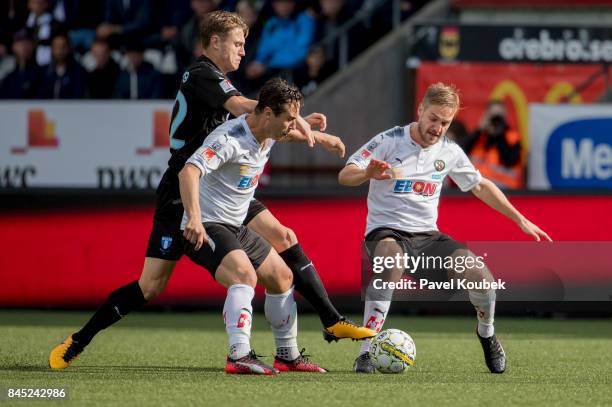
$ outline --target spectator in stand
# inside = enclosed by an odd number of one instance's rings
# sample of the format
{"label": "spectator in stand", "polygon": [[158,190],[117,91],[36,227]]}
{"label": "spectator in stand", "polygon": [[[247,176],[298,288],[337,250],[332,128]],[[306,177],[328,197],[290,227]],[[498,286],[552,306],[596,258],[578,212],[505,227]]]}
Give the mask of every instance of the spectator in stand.
{"label": "spectator in stand", "polygon": [[265,24],[257,49],[255,60],[246,67],[246,77],[250,80],[256,80],[261,83],[271,77],[282,73],[287,70],[291,70],[303,63],[314,38],[315,23],[313,18],[307,11],[297,12],[295,0],[271,0],[274,14]]}
{"label": "spectator in stand", "polygon": [[11,48],[12,39],[14,34],[25,26],[28,15],[28,11],[27,2],[23,1],[9,0],[0,0],[0,59],[7,54]]}
{"label": "spectator in stand", "polygon": [[48,65],[51,61],[52,57],[51,44],[51,40],[59,33],[63,30],[60,23],[55,20],[49,9],[49,4],[47,0],[28,0],[28,6],[29,14],[26,23],[26,27],[30,32],[35,41],[36,47],[36,62],[41,66]]}
{"label": "spectator in stand", "polygon": [[[346,0],[319,0],[320,12],[316,22],[316,35],[315,42],[319,42],[334,32],[351,18],[351,12]],[[334,66],[334,70],[338,69],[338,58],[339,54],[338,47],[338,40],[321,45],[324,47],[325,57],[330,65]],[[349,44],[349,56],[351,57],[356,54],[361,42],[356,36],[358,30],[354,27],[350,33]]]}
{"label": "spectator in stand", "polygon": [[66,27],[73,49],[81,55],[90,49],[96,37],[96,29],[102,22],[104,15],[105,0],[55,0],[51,9],[54,19],[62,23]]}
{"label": "spectator in stand", "polygon": [[120,71],[119,65],[115,62],[111,56],[111,51],[108,42],[97,38],[92,45],[91,49],[91,53],[95,61],[95,67],[88,75],[87,81],[88,83],[88,96],[93,99],[109,99],[113,97]]}
{"label": "spectator in stand", "polygon": [[157,26],[152,34],[146,37],[144,43],[146,48],[152,48],[163,49],[169,45],[173,45],[178,40],[181,27],[188,21],[191,15],[190,0],[157,0],[156,15]]}
{"label": "spectator in stand", "polygon": [[126,64],[126,68],[120,72],[115,91],[115,98],[124,99],[159,99],[163,97],[164,86],[162,74],[158,71],[149,63],[144,60],[144,48],[142,43],[132,43],[127,45],[125,50]]}
{"label": "spectator in stand", "polygon": [[482,118],[478,129],[466,139],[465,149],[474,165],[481,173],[485,177],[491,180],[499,187],[503,189],[519,189],[524,188],[524,164],[522,158],[522,150],[519,133],[511,129],[508,123],[505,104],[498,100],[492,100],[489,104]]}
{"label": "spectator in stand", "polygon": [[79,99],[84,97],[86,73],[79,63],[74,59],[67,34],[62,33],[57,35],[53,38],[51,43],[52,51],[52,63],[45,69],[42,84],[39,92],[38,97],[44,99]]}
{"label": "spectator in stand", "polygon": [[153,0],[106,0],[105,15],[104,22],[97,29],[97,36],[110,42],[112,48],[118,48],[122,44],[137,42],[142,42],[145,37],[152,33],[152,25],[155,23],[154,18],[154,4]]}
{"label": "spectator in stand", "polygon": [[30,38],[26,30],[22,29],[13,35],[12,50],[15,57],[16,66],[14,70],[5,77],[0,87],[0,98],[5,99],[27,99],[36,98],[42,76],[42,71],[34,59],[34,44],[32,38]]}
{"label": "spectator in stand", "polygon": [[335,67],[327,63],[324,49],[319,46],[312,46],[306,58],[305,64],[299,68],[294,73],[294,84],[299,87],[302,93],[306,97],[313,93],[323,81],[335,71]]}
{"label": "spectator in stand", "polygon": [[184,67],[190,64],[193,59],[193,51],[199,42],[200,24],[206,13],[216,10],[217,4],[215,0],[191,0],[192,16],[182,28],[178,39],[177,50],[177,57],[182,71]]}

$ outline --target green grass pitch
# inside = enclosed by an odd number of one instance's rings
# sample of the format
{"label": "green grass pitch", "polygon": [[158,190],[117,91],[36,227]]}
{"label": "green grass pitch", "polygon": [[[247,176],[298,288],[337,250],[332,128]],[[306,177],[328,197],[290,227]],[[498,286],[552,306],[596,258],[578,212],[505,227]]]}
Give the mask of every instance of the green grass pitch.
{"label": "green grass pitch", "polygon": [[[69,401],[7,401],[5,396],[0,396],[1,405],[65,405],[214,406],[236,405],[253,406],[410,406],[475,406],[612,405],[612,320],[557,320],[498,318],[496,326],[508,356],[508,371],[502,375],[490,375],[486,369],[478,342],[474,333],[475,319],[464,317],[407,317],[391,315],[384,327],[405,330],[413,336],[417,347],[417,365],[402,375],[357,375],[350,370],[360,345],[346,340],[331,344],[323,342],[317,318],[311,315],[301,316],[299,342],[315,360],[332,372],[325,374],[282,374],[277,377],[225,375],[223,370],[226,347],[226,337],[220,315],[211,313],[136,313],[100,334],[72,366],[65,371],[50,371],[47,366],[48,351],[89,318],[90,313],[45,311],[0,311],[0,387],[4,393],[8,387],[63,387],[69,390]],[[272,360],[273,338],[262,314],[255,316],[252,343],[255,350]]]}

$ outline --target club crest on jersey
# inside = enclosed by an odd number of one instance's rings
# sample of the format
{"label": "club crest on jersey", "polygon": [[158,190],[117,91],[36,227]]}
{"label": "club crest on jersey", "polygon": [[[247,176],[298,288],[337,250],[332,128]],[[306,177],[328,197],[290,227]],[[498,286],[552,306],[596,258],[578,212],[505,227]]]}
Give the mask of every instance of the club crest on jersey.
{"label": "club crest on jersey", "polygon": [[362,150],[360,154],[362,158],[367,158],[371,156],[371,152],[366,149]]}
{"label": "club crest on jersey", "polygon": [[442,160],[435,160],[434,163],[434,167],[436,171],[440,172],[440,171],[444,170],[445,166],[445,162]]}
{"label": "club crest on jersey", "polygon": [[397,194],[405,194],[412,193],[423,196],[430,196],[434,195],[437,189],[437,183],[422,181],[417,181],[407,180],[396,180],[394,187],[393,192]]}
{"label": "club crest on jersey", "polygon": [[374,141],[373,141],[367,146],[367,150],[370,150],[368,151],[373,152],[378,146],[379,145],[378,142]]}
{"label": "club crest on jersey", "polygon": [[242,176],[239,180],[237,187],[237,189],[242,190],[248,189],[257,186],[259,178],[260,178],[260,174],[258,174],[254,176]]}
{"label": "club crest on jersey", "polygon": [[229,93],[230,91],[235,90],[235,88],[231,82],[227,79],[224,79],[224,80],[220,82],[220,86],[223,90],[225,93]]}

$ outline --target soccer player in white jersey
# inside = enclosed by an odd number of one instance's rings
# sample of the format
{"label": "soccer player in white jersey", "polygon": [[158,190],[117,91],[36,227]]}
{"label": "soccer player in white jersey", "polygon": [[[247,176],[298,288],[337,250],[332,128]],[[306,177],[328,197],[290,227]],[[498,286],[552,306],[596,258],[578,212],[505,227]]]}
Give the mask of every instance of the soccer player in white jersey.
{"label": "soccer player in white jersey", "polygon": [[[297,88],[280,79],[272,79],[263,86],[254,114],[240,116],[221,125],[208,136],[201,147],[190,157],[179,174],[180,192],[185,209],[181,228],[184,232],[184,250],[190,259],[209,270],[217,282],[228,289],[223,311],[223,316],[229,338],[229,351],[225,371],[234,374],[263,374],[272,375],[282,371],[321,372],[327,371],[304,357],[297,346],[297,310],[293,295],[292,272],[270,244],[243,224],[261,174],[274,142],[285,138],[295,127],[303,97]],[[276,355],[273,368],[260,361],[250,346],[252,302],[257,281],[266,288],[265,315],[272,328],[276,346]]]}
{"label": "soccer player in white jersey", "polygon": [[[542,239],[550,240],[548,235],[519,212],[493,182],[481,176],[458,145],[444,136],[460,106],[459,94],[453,86],[438,83],[429,86],[418,108],[418,121],[403,127],[395,127],[377,135],[351,156],[339,175],[339,183],[349,186],[356,186],[369,181],[368,210],[365,242],[370,256],[394,256],[405,253],[414,256],[474,256],[463,245],[437,230],[437,209],[443,180],[448,175],[464,192],[470,191],[489,206],[511,219],[526,233],[538,241]],[[504,373],[506,365],[505,353],[494,332],[495,290],[469,290],[469,297],[477,312],[477,335],[483,348],[486,365],[492,373]],[[390,306],[390,297],[368,299],[366,295],[363,325],[377,331],[381,330]],[[353,369],[360,373],[374,373],[374,367],[368,352],[370,339],[363,343]],[[461,277],[469,281],[494,281],[488,268],[475,266],[462,272]],[[397,267],[386,270],[390,281],[398,281],[405,270]],[[445,277],[458,277],[456,270],[441,270]]]}

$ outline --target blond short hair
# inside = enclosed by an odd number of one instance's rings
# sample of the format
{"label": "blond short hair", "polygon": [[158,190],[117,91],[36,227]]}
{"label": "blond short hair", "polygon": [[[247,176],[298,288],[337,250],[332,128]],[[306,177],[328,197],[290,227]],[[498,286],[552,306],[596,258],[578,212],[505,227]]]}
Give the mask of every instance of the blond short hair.
{"label": "blond short hair", "polygon": [[225,11],[214,11],[206,14],[200,26],[200,37],[203,47],[206,48],[210,45],[211,37],[214,35],[224,36],[234,29],[239,28],[244,32],[245,37],[248,35],[249,29],[245,22],[238,14]]}
{"label": "blond short hair", "polygon": [[460,97],[458,89],[453,84],[447,85],[438,81],[438,83],[432,84],[426,90],[422,103],[425,108],[430,105],[444,106],[457,110],[460,108]]}

